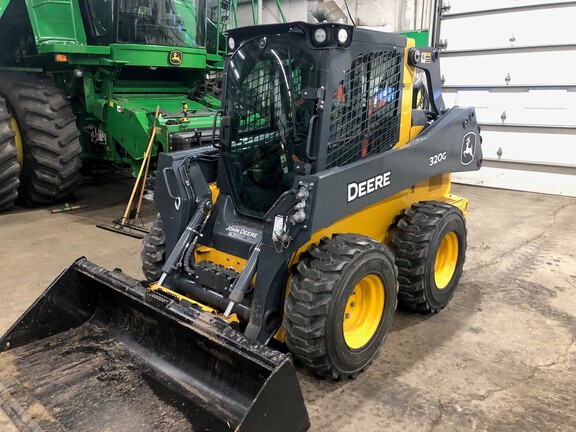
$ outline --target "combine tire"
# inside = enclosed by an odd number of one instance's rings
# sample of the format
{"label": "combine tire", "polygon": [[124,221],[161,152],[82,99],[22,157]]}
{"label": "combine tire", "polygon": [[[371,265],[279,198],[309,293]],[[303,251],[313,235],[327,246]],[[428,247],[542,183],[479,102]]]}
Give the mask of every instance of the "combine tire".
{"label": "combine tire", "polygon": [[158,215],[157,219],[152,223],[149,232],[143,240],[143,248],[140,256],[142,264],[142,270],[146,278],[150,282],[158,281],[161,275],[162,271],[161,271],[166,259],[165,255],[166,253],[165,233],[162,219]]}
{"label": "combine tire", "polygon": [[291,283],[291,291],[286,301],[284,325],[287,345],[295,358],[317,375],[338,380],[354,378],[370,365],[383,343],[391,327],[397,302],[397,272],[392,252],[384,245],[361,235],[342,234],[322,239],[319,245],[313,247],[301,258]]}
{"label": "combine tire", "polygon": [[19,174],[20,170],[17,159],[18,154],[15,142],[15,133],[11,125],[11,117],[6,107],[4,99],[0,97],[0,211],[5,211],[12,207],[18,195],[17,191],[19,184]]}
{"label": "combine tire", "polygon": [[10,72],[0,73],[0,93],[6,100],[9,109],[15,120],[22,139],[23,155],[23,164],[20,176],[19,201],[28,206],[44,205],[65,200],[74,191],[79,180],[81,167],[79,134],[70,102],[66,98],[63,92],[45,75]]}
{"label": "combine tire", "polygon": [[415,311],[436,313],[445,307],[453,296],[461,276],[465,259],[466,243],[466,230],[464,217],[459,208],[442,202],[430,201],[413,204],[400,221],[392,241],[397,249],[397,264],[399,272],[399,300],[402,305]]}

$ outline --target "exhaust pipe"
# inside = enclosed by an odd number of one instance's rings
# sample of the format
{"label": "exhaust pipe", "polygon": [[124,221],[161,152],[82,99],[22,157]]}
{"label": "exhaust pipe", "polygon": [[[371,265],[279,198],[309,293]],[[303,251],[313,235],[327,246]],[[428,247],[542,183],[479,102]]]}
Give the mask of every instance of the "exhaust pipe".
{"label": "exhaust pipe", "polygon": [[327,22],[343,24],[348,24],[348,19],[342,10],[335,2],[336,1],[332,1],[320,2],[315,4],[312,9],[312,16],[320,22],[328,21]]}

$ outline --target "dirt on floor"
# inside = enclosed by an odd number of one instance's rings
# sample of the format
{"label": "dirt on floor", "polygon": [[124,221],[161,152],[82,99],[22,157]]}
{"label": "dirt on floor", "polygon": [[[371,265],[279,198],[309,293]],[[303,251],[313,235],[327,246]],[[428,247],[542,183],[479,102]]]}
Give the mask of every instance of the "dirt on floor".
{"label": "dirt on floor", "polygon": [[[435,315],[414,314],[400,310],[396,312],[394,327],[375,362],[355,380],[342,383],[318,380],[299,367],[299,377],[314,431],[382,431],[538,430],[555,431],[576,430],[576,248],[576,199],[572,198],[454,185],[454,192],[469,199],[467,260],[458,291],[446,309]],[[87,205],[86,209],[54,214],[49,210],[63,206],[38,209],[17,208],[0,216],[0,334],[4,333],[62,270],[81,255],[110,270],[117,267],[137,278],[141,278],[139,258],[142,241],[95,228],[97,223],[108,223],[122,214],[133,182],[128,178],[116,178],[105,183],[91,182],[83,184],[77,195],[78,202]],[[143,220],[150,223],[156,213],[151,202],[145,201]],[[0,415],[0,431],[16,430],[6,416]]]}

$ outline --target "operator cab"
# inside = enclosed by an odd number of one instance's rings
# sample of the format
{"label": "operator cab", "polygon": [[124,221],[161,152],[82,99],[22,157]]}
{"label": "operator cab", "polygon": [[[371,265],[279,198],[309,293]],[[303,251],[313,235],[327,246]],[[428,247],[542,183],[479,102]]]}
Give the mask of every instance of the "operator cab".
{"label": "operator cab", "polygon": [[80,5],[89,43],[93,45],[108,45],[113,43],[154,45],[192,48],[199,46],[205,46],[205,32],[206,0],[81,0]]}
{"label": "operator cab", "polygon": [[229,125],[230,137],[222,142],[223,161],[236,209],[244,215],[261,219],[282,194],[292,188],[296,174],[304,174],[303,169],[310,160],[306,153],[310,125],[316,111],[316,100],[303,97],[306,90],[317,87],[318,74],[315,61],[302,41],[290,36],[270,37],[254,39],[243,44],[228,61],[228,80],[224,108],[227,115],[223,122]]}
{"label": "operator cab", "polygon": [[[220,132],[221,154],[228,184],[219,184],[219,188],[232,196],[236,210],[244,216],[262,219],[286,191],[296,189],[294,183],[296,177],[347,165],[392,149],[399,141],[403,62],[406,40],[396,35],[387,35],[390,44],[384,45],[370,34],[346,25],[330,23],[289,23],[259,27],[258,35],[248,28],[230,29],[229,46],[232,52],[226,61],[223,109]],[[349,44],[353,38],[359,39],[355,45]]]}

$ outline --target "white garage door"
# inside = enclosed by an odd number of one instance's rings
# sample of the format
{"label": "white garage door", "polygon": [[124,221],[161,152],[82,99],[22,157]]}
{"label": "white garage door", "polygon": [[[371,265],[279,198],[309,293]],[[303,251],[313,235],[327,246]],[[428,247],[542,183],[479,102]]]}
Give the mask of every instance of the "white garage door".
{"label": "white garage door", "polygon": [[481,2],[466,0],[445,0],[440,29],[440,39],[448,44],[442,51],[441,69],[444,80],[444,95],[447,105],[475,106],[482,129],[484,160],[483,169],[475,173],[454,175],[454,180],[465,183],[557,194],[576,196],[576,30],[576,1],[485,0]]}

